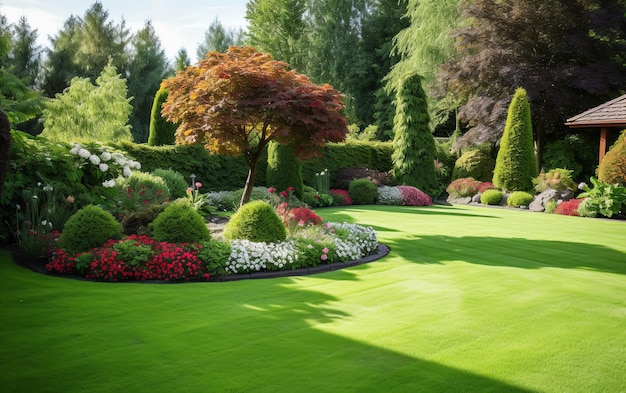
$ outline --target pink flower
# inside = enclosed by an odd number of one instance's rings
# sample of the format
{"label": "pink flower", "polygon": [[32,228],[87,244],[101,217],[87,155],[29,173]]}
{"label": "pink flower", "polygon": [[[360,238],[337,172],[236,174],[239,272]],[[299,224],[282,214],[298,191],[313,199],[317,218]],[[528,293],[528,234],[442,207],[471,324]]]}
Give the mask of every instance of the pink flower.
{"label": "pink flower", "polygon": [[326,261],[328,258],[329,257],[325,254],[322,254],[321,256],[321,260],[322,260]]}
{"label": "pink flower", "polygon": [[294,192],[294,188],[292,187],[288,187],[287,190],[288,191],[292,192],[293,190]]}
{"label": "pink flower", "polygon": [[193,188],[192,187],[188,187],[187,190],[187,192],[192,192],[193,190]]}
{"label": "pink flower", "polygon": [[273,187],[269,187],[268,190],[269,193],[273,193],[277,190]]}
{"label": "pink flower", "polygon": [[286,191],[281,191],[280,194],[281,196],[285,197],[289,196],[288,195]]}
{"label": "pink flower", "polygon": [[196,189],[198,189],[202,187],[202,183],[198,182],[196,182],[195,185]]}
{"label": "pink flower", "polygon": [[322,250],[324,254],[327,254],[329,251],[330,250],[326,247]]}

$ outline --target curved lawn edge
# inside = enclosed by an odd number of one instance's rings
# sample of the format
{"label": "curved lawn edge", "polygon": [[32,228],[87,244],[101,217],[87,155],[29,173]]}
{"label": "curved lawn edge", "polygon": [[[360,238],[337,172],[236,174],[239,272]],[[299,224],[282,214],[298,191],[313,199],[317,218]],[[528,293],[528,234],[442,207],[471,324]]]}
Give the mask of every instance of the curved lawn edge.
{"label": "curved lawn edge", "polygon": [[[352,261],[334,263],[311,267],[301,268],[290,270],[271,271],[261,272],[241,273],[226,275],[203,281],[185,281],[177,282],[161,280],[141,280],[143,281],[132,280],[112,282],[113,283],[131,283],[164,284],[199,283],[222,282],[236,281],[250,279],[278,278],[282,277],[305,276],[343,269],[379,260],[389,254],[390,250],[388,246],[379,243],[374,253]],[[11,259],[16,264],[37,273],[54,277],[59,277],[83,281],[104,282],[109,282],[111,281],[89,279],[84,277],[49,272],[43,264],[32,261],[19,261],[12,252]]]}

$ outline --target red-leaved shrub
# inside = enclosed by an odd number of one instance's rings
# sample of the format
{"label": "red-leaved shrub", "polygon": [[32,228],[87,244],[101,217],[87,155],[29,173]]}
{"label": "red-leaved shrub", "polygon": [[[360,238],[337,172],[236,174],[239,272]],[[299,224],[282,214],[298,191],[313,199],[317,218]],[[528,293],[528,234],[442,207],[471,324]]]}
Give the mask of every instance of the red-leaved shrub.
{"label": "red-leaved shrub", "polygon": [[554,214],[566,215],[571,216],[579,216],[578,209],[579,205],[585,198],[579,198],[577,199],[572,199],[563,202],[558,205],[553,211]]}
{"label": "red-leaved shrub", "polygon": [[482,193],[487,190],[493,189],[497,189],[497,188],[493,183],[489,182],[482,182],[478,187],[478,193]]}
{"label": "red-leaved shrub", "polygon": [[340,206],[350,205],[352,204],[352,200],[349,195],[349,193],[347,190],[335,189],[330,189],[330,194],[333,198],[333,205]]}
{"label": "red-leaved shrub", "polygon": [[432,205],[432,199],[429,195],[414,187],[410,186],[398,186],[402,196],[403,201],[403,205],[408,206],[427,206]]}
{"label": "red-leaved shrub", "polygon": [[457,179],[451,182],[446,189],[446,191],[450,198],[455,198],[470,197],[477,194],[479,186],[484,182],[478,181],[471,177],[463,178]]}

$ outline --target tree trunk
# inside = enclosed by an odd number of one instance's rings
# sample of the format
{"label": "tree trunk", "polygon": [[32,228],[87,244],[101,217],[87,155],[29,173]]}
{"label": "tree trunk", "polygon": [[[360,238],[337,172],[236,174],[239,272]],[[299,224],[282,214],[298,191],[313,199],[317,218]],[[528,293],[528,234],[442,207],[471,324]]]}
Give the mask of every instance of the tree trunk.
{"label": "tree trunk", "polygon": [[259,156],[260,155],[257,154],[246,157],[246,161],[249,167],[249,170],[241,201],[240,202],[240,207],[249,202],[254,185],[256,177],[256,172]]}
{"label": "tree trunk", "polygon": [[[538,120],[536,127],[536,152],[537,172],[537,176],[542,170],[542,165],[544,146],[544,124],[545,124],[543,116]],[[546,168],[549,169],[551,168]]]}

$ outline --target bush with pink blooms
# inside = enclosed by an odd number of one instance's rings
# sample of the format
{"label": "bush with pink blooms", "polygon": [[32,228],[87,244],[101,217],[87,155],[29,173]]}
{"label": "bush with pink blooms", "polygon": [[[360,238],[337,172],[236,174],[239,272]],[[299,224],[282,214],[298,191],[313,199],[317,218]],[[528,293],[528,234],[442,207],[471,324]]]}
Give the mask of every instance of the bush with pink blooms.
{"label": "bush with pink blooms", "polygon": [[400,190],[404,206],[428,206],[432,205],[432,198],[427,194],[423,192],[415,187],[409,186],[398,186],[399,191]]}
{"label": "bush with pink blooms", "polygon": [[352,200],[349,195],[349,193],[347,190],[337,189],[330,189],[330,194],[333,198],[333,205],[336,206],[343,206],[352,205]]}

